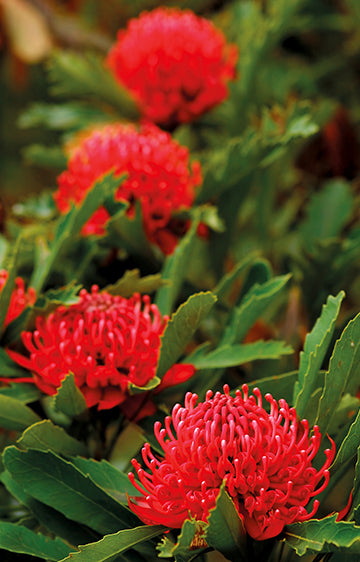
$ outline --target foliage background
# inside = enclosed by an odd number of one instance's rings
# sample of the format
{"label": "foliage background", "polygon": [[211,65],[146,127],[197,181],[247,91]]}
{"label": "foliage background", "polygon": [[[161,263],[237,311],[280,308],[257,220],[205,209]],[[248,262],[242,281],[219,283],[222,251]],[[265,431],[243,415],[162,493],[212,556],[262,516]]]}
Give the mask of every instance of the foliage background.
{"label": "foliage background", "polygon": [[[139,226],[119,219],[104,240],[79,241],[71,251],[65,242],[78,233],[82,217],[74,213],[72,225],[59,223],[51,197],[58,173],[67,165],[63,147],[75,132],[98,120],[137,116],[123,92],[103,86],[101,61],[114,39],[117,29],[142,10],[159,4],[149,1],[130,2],[1,0],[1,95],[0,262],[15,274],[21,274],[41,292],[51,290],[34,312],[75,298],[77,287],[68,286],[73,280],[88,287],[95,281],[103,287],[114,283],[128,271],[138,268],[142,277],[155,274],[174,283],[169,286],[155,280],[156,301],[163,313],[176,313],[172,326],[183,326],[182,314],[200,318],[196,328],[180,335],[177,348],[170,330],[163,343],[159,372],[180,358],[192,361],[201,373],[195,382],[164,398],[164,412],[189,389],[203,396],[207,388],[219,389],[226,380],[233,389],[246,381],[295,404],[299,414],[335,437],[339,453],[332,472],[338,484],[322,505],[319,517],[342,508],[354,483],[354,504],[344,528],[330,519],[300,528],[298,543],[287,536],[287,559],[313,552],[310,543],[320,536],[318,552],[333,551],[333,560],[359,555],[358,463],[356,459],[360,423],[357,415],[360,380],[358,368],[360,291],[359,172],[360,9],[356,0],[231,1],[189,0],[180,4],[212,19],[240,49],[238,80],[230,86],[229,100],[194,123],[178,127],[173,135],[203,162],[204,181],[192,219],[206,221],[211,227],[209,244],[196,238],[194,228],[186,235],[174,259],[163,259],[142,246]],[[89,505],[82,506],[87,519],[49,499],[42,471],[51,461],[69,482],[75,473],[89,495],[87,472],[93,461],[81,461],[84,443],[70,441],[69,427],[54,409],[37,410],[38,395],[23,386],[12,395],[1,394],[4,446],[22,441],[24,448],[12,446],[5,452],[2,495],[5,526],[15,522],[26,539],[26,528],[65,538],[66,545],[84,544],[118,531],[121,524],[89,522]],[[151,440],[153,419],[138,426],[126,426],[107,459],[123,471],[145,438]],[[108,501],[122,522],[124,498],[114,498],[103,478],[119,478],[118,490],[127,485],[120,475],[102,463],[100,474],[93,472],[90,486],[99,506]],[[178,560],[187,560],[193,529],[183,528],[181,545],[167,544],[162,548]],[[28,468],[41,467],[41,481],[21,488],[20,467],[25,457]],[[2,333],[2,347],[16,340],[33,310]],[[131,551],[132,560],[153,555],[152,537],[162,533],[149,527],[145,552]],[[36,439],[38,427],[50,434],[44,451],[27,438]],[[83,206],[84,213],[103,196],[104,189],[112,190],[110,177],[97,189],[97,199]],[[20,375],[2,354],[2,376]],[[218,551],[239,557],[239,545],[214,546]],[[55,430],[46,417],[62,428],[60,450],[54,449]],[[3,547],[9,560],[17,560],[15,541]],[[117,248],[116,264],[106,265],[107,250]],[[63,543],[53,543],[53,560],[61,560]],[[80,424],[77,400],[69,417]],[[72,537],[64,516],[78,523]],[[121,286],[120,292],[134,287],[136,275]],[[49,233],[58,235],[59,244],[48,244]],[[0,301],[0,316],[6,312],[6,294]],[[97,448],[91,440],[86,444],[88,456]],[[44,531],[44,520],[52,516],[53,526]],[[125,528],[136,525],[128,514]],[[208,289],[219,298],[213,305]],[[284,555],[276,546],[274,560]],[[341,359],[345,366],[341,371],[335,367]],[[108,439],[116,428],[110,422]],[[217,515],[231,508],[219,506]],[[119,543],[108,550],[113,557]],[[136,445],[133,451],[128,445],[133,439]],[[34,554],[39,558],[40,541]]]}

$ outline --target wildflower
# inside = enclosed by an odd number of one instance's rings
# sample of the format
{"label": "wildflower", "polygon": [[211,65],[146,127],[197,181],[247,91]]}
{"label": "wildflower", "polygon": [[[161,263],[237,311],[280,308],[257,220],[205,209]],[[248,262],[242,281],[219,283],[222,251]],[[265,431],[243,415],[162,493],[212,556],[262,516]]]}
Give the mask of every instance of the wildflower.
{"label": "wildflower", "polygon": [[[36,299],[36,294],[35,290],[30,286],[26,292],[24,281],[20,276],[15,279],[15,286],[11,296],[9,305],[4,324],[5,326],[7,325],[21,314],[21,313],[26,307],[35,303]],[[0,292],[1,292],[8,279],[8,272],[5,270],[0,270]]]}
{"label": "wildflower", "polygon": [[155,435],[164,452],[164,459],[158,460],[152,453],[147,442],[142,450],[143,459],[150,472],[145,471],[134,458],[132,462],[141,484],[136,481],[133,472],[128,477],[143,496],[129,499],[130,508],[147,524],[162,524],[172,528],[180,528],[185,519],[191,516],[201,521],[206,521],[219,493],[221,483],[225,480],[227,492],[232,499],[249,535],[255,539],[262,540],[277,536],[286,524],[309,519],[315,514],[319,503],[316,499],[311,510],[305,509],[309,502],[327,486],[329,479],[329,468],[335,453],[335,445],[325,451],[326,461],[318,471],[311,464],[319,449],[321,437],[318,427],[314,426],[311,438],[307,420],[298,421],[295,409],[289,407],[285,400],[280,399],[279,403],[268,393],[265,397],[270,405],[270,414],[263,407],[260,389],[254,389],[254,395],[249,396],[247,384],[237,391],[235,397],[230,396],[229,387],[225,384],[224,393],[208,391],[205,402],[196,404],[198,398],[196,394],[187,393],[184,408],[179,403],[175,405],[170,416],[165,419],[165,428],[161,428],[160,422],[156,422],[154,428]]}
{"label": "wildflower", "polygon": [[[38,315],[34,332],[28,331],[22,333],[23,344],[30,353],[30,357],[26,357],[14,351],[8,350],[9,355],[19,364],[33,373],[33,381],[40,390],[49,395],[55,394],[62,381],[69,372],[73,373],[76,385],[83,392],[88,408],[97,405],[98,409],[108,409],[123,403],[129,398],[129,386],[145,387],[155,375],[160,347],[160,336],[165,328],[168,317],[161,315],[156,305],[150,303],[150,296],[136,294],[128,299],[118,296],[113,296],[94,285],[90,293],[83,289],[80,293],[80,301],[68,307],[62,305],[46,317]],[[175,375],[170,368],[168,381],[166,373],[162,385],[182,383],[182,374]],[[183,375],[188,379],[194,372],[194,367]]]}
{"label": "wildflower", "polygon": [[[127,173],[127,178],[119,187],[115,194],[115,200],[123,200],[129,203],[128,213],[130,217],[134,215],[136,201],[140,202],[145,232],[150,242],[159,246],[166,255],[174,250],[178,240],[178,219],[172,216],[174,212],[190,208],[195,198],[195,189],[201,182],[201,170],[199,162],[194,162],[189,166],[189,150],[170,138],[169,134],[150,124],[142,126],[139,131],[132,124],[111,124],[96,130],[83,140],[70,157],[67,170],[58,177],[58,189],[54,196],[55,201],[61,213],[67,213],[71,207],[71,203],[79,204],[95,182],[112,169],[118,174]],[[82,232],[84,235],[95,234],[101,235],[105,233],[105,225],[110,216],[105,208],[102,207],[96,211],[85,225]]]}
{"label": "wildflower", "polygon": [[143,12],[138,18],[130,20],[126,29],[118,32],[117,41],[111,49],[106,61],[117,80],[131,91],[138,102],[144,117],[155,123],[171,128],[177,124],[191,121],[223,101],[227,96],[227,82],[235,77],[235,66],[237,58],[237,47],[226,43],[224,35],[209,21],[187,10],[160,7],[150,12]]}

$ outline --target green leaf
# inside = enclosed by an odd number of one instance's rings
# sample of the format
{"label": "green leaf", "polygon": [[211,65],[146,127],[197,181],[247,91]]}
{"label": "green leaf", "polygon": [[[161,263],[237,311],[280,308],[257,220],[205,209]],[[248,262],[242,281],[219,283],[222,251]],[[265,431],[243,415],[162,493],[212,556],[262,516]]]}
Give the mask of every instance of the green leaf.
{"label": "green leaf", "polygon": [[63,428],[55,425],[49,420],[43,420],[26,429],[18,441],[18,445],[23,448],[41,450],[45,451],[50,450],[57,453],[70,456],[82,455],[87,456],[88,452],[84,444],[69,436]]}
{"label": "green leaf", "polygon": [[[197,521],[193,520],[185,520],[176,544],[172,552],[175,562],[190,562],[196,558],[199,554],[205,550],[203,546],[197,549],[194,543],[201,543],[201,537],[204,537],[203,529],[204,525]],[[197,541],[197,537],[199,537],[200,541]]]}
{"label": "green leaf", "polygon": [[95,484],[104,490],[111,496],[122,503],[127,504],[127,500],[126,493],[132,496],[138,496],[138,490],[134,487],[129,478],[128,475],[115,468],[114,466],[105,460],[98,461],[91,459],[85,459],[80,457],[76,457],[71,460],[73,464],[77,468],[86,476],[90,477]]}
{"label": "green leaf", "polygon": [[[152,255],[152,249],[149,241],[145,233],[143,224],[141,203],[138,199],[135,204],[135,214],[130,216],[126,213],[129,204],[122,202],[123,207],[113,214],[113,215],[106,225],[109,238],[114,244],[117,247],[125,248],[128,253],[134,256],[147,258]],[[116,202],[118,206],[121,202]]]}
{"label": "green leaf", "polygon": [[67,306],[78,303],[80,299],[79,294],[78,294],[82,287],[82,284],[77,284],[73,281],[67,285],[58,289],[51,289],[39,297],[36,301],[34,305],[34,309],[36,309],[36,312],[40,311],[47,315],[50,311],[49,308],[50,303],[52,308],[56,306],[63,305]]}
{"label": "green leaf", "polygon": [[76,385],[73,373],[70,373],[62,380],[61,385],[58,389],[56,394],[54,397],[54,403],[55,409],[70,417],[78,416],[87,409],[86,401],[82,393]]}
{"label": "green leaf", "polygon": [[134,102],[127,90],[117,83],[108,69],[106,68],[102,59],[93,53],[81,54],[64,50],[54,51],[48,65],[49,78],[52,83],[52,93],[56,95],[68,95],[72,97],[79,97],[86,100],[93,99],[97,102],[105,102],[116,108],[120,114],[132,120],[137,119],[139,115]]}
{"label": "green leaf", "polygon": [[40,221],[45,221],[54,218],[57,213],[57,209],[54,200],[52,192],[44,191],[39,194],[35,197],[30,197],[22,199],[14,204],[12,207],[12,212],[18,217],[34,219],[38,219]]}
{"label": "green leaf", "polygon": [[161,540],[156,547],[156,548],[158,552],[158,558],[173,558],[172,553],[175,546],[175,543],[166,535],[164,535]]}
{"label": "green leaf", "polygon": [[251,266],[241,288],[241,292],[239,298],[239,303],[244,298],[251,289],[257,286],[260,286],[271,280],[272,274],[272,269],[271,265],[268,260],[262,259],[257,259]]}
{"label": "green leaf", "polygon": [[147,382],[144,386],[137,386],[137,385],[133,383],[129,383],[128,389],[129,393],[133,395],[149,391],[154,389],[160,384],[161,380],[161,379],[156,376],[155,376]]}
{"label": "green leaf", "polygon": [[291,372],[278,375],[274,375],[255,380],[248,383],[250,393],[255,387],[259,387],[264,397],[266,393],[272,394],[276,399],[283,398],[290,404],[292,398],[293,388],[298,376],[298,371],[291,371]]}
{"label": "green leaf", "polygon": [[286,526],[284,530],[284,536],[288,545],[295,550],[299,556],[320,552],[324,553],[340,551],[345,552],[350,554],[355,553],[360,554],[360,527],[355,525],[353,522],[336,521],[337,513],[320,520],[311,520]]}
{"label": "green leaf", "polygon": [[[267,122],[264,116],[262,122],[263,128],[259,130],[250,125],[241,136],[233,136],[218,148],[210,152],[205,152],[202,159],[203,171],[203,184],[196,200],[197,204],[203,203],[232,189],[238,189],[245,177],[262,167],[272,164],[283,155],[289,144],[295,142],[300,139],[312,136],[318,130],[318,126],[313,120],[313,109],[308,104],[298,103],[294,108],[286,123],[284,132],[280,127],[270,131],[266,130]],[[240,84],[246,84],[243,75]],[[240,120],[235,118],[234,123]],[[261,32],[257,33],[258,38]],[[243,55],[240,60],[244,59]]]}
{"label": "green leaf", "polygon": [[254,258],[254,253],[241,261],[228,273],[221,278],[219,282],[214,289],[213,293],[217,296],[220,303],[224,301],[226,302],[227,296],[234,286],[234,285],[243,272],[249,267]]}
{"label": "green leaf", "polygon": [[27,406],[20,401],[14,398],[0,394],[0,427],[6,429],[18,431],[22,431],[34,423],[38,422],[40,417]]}
{"label": "green leaf", "polygon": [[24,236],[20,233],[14,245],[10,247],[3,265],[3,268],[7,271],[8,275],[7,279],[0,292],[0,335],[2,334],[6,317],[8,310],[15,283],[19,257],[20,259],[22,244],[23,244]]}
{"label": "green leaf", "polygon": [[210,514],[208,520],[208,526],[206,529],[206,535],[205,539],[207,544],[220,552],[229,560],[236,562],[246,561],[246,533],[243,522],[238,513],[232,500],[225,490],[225,482],[220,486],[220,491],[216,501],[216,506],[210,510]]}
{"label": "green leaf", "polygon": [[357,456],[355,468],[355,474],[353,490],[352,503],[353,507],[349,517],[354,520],[358,526],[360,523],[360,445],[357,450]]}
{"label": "green leaf", "polygon": [[19,502],[30,510],[33,515],[43,527],[47,529],[55,535],[65,540],[71,545],[78,545],[98,539],[98,534],[88,528],[69,519],[56,510],[33,498],[24,492],[22,486],[15,481],[6,469],[0,474],[0,479],[6,488]]}
{"label": "green leaf", "polygon": [[216,368],[235,366],[255,360],[272,359],[277,359],[283,355],[293,353],[293,349],[281,341],[258,341],[253,343],[228,345],[222,346],[209,353],[206,353],[195,358],[191,357],[189,360],[197,369]]}
{"label": "green leaf", "polygon": [[116,533],[104,536],[100,541],[82,546],[79,546],[79,551],[64,559],[60,562],[70,561],[74,560],[78,562],[115,562],[115,556],[137,545],[142,542],[152,539],[162,533],[166,528],[159,525],[153,526],[148,525],[126,530],[122,530]]}
{"label": "green leaf", "polygon": [[33,384],[29,383],[15,383],[1,388],[0,389],[0,395],[7,397],[13,398],[25,404],[37,401],[42,395],[41,391]]}
{"label": "green leaf", "polygon": [[290,279],[289,275],[275,277],[260,285],[256,284],[247,292],[240,305],[234,309],[230,322],[224,333],[221,344],[230,344],[242,340],[256,321],[262,314],[267,306],[271,304]]}
{"label": "green leaf", "polygon": [[33,127],[43,126],[49,129],[60,130],[75,130],[85,128],[90,122],[93,123],[97,121],[102,123],[109,118],[108,114],[101,110],[84,103],[71,103],[57,104],[35,103],[22,113],[18,120],[18,126],[23,129]]}
{"label": "green leaf", "polygon": [[360,359],[360,313],[355,318],[348,323],[342,334],[340,339],[336,342],[332,356],[330,360],[328,372],[325,375],[325,382],[323,392],[320,398],[317,415],[316,422],[319,426],[321,432],[325,434],[331,422],[332,416],[338,404],[345,393],[356,394],[359,386],[359,372],[358,368]]}
{"label": "green leaf", "polygon": [[74,549],[65,544],[60,538],[52,539],[39,533],[36,533],[25,527],[11,523],[0,521],[0,548],[12,552],[24,554],[39,557],[43,559],[56,561],[74,551]]}
{"label": "green leaf", "polygon": [[335,323],[339,313],[341,303],[346,293],[342,291],[335,297],[329,296],[325,305],[323,305],[321,314],[314,326],[311,332],[307,335],[304,346],[304,350],[300,354],[299,377],[294,389],[294,405],[300,418],[305,417],[309,398],[312,393],[318,386],[318,374],[320,369],[333,334],[335,327]]}
{"label": "green leaf", "polygon": [[[333,435],[342,435],[341,439],[343,439],[343,433],[345,429],[349,426],[349,420],[352,419],[355,413],[359,408],[359,400],[356,396],[352,396],[348,393],[345,393],[341,398],[334,411],[331,420],[331,422],[328,428],[328,434]],[[322,388],[319,388],[318,391],[319,392],[318,401],[322,392]],[[316,406],[316,410],[317,410],[319,402],[317,402]],[[324,375],[325,378],[325,372]]]}
{"label": "green leaf", "polygon": [[182,304],[169,320],[161,337],[161,343],[160,354],[157,369],[156,376],[162,378],[168,370],[178,359],[191,339],[193,335],[216,301],[216,296],[209,292],[193,294],[186,302]]}
{"label": "green leaf", "polygon": [[45,452],[36,450],[23,451],[13,446],[5,448],[3,456],[4,465],[11,475],[23,488],[26,493],[63,514],[68,518],[85,525],[102,534],[116,531],[120,528],[128,528],[138,521],[136,517],[126,508],[116,501],[80,471],[70,462],[49,451]]}
{"label": "green leaf", "polygon": [[51,246],[51,251],[46,257],[44,263],[40,262],[38,267],[33,273],[31,284],[39,294],[54,266],[58,261],[62,253],[72,244],[74,239],[79,233],[82,227],[91,216],[103,203],[107,197],[112,197],[124,177],[114,176],[112,171],[95,182],[91,190],[89,190],[80,206],[74,207],[65,215],[59,219],[55,233],[55,238]]}
{"label": "green leaf", "polygon": [[300,226],[300,233],[302,237],[302,243],[307,250],[311,250],[317,241],[338,236],[350,217],[353,210],[354,200],[351,187],[348,183],[341,179],[336,179],[329,182],[321,192],[317,192],[312,195],[307,211],[307,217]]}
{"label": "green leaf", "polygon": [[50,168],[55,168],[61,170],[67,167],[67,158],[63,150],[60,146],[52,146],[37,144],[32,144],[21,150],[26,163],[35,166]]}
{"label": "green leaf", "polygon": [[144,277],[140,277],[140,271],[137,269],[126,271],[123,277],[118,280],[115,284],[106,286],[103,291],[115,296],[119,295],[125,298],[131,297],[134,293],[149,294],[155,291],[165,284],[167,283],[162,279],[160,274],[149,275]]}
{"label": "green leaf", "polygon": [[155,302],[163,316],[171,313],[186,275],[186,265],[192,249],[192,244],[200,221],[201,211],[198,210],[187,233],[180,241],[171,255],[166,257],[162,271],[162,279],[170,282],[159,289],[156,295]]}
{"label": "green leaf", "polygon": [[338,449],[336,457],[333,463],[331,468],[332,472],[335,472],[355,456],[360,442],[360,409],[357,414],[356,418],[353,423],[352,423],[346,436],[343,440],[339,449]]}
{"label": "green leaf", "polygon": [[0,377],[23,377],[29,374],[28,372],[16,364],[8,355],[4,348],[0,348]]}

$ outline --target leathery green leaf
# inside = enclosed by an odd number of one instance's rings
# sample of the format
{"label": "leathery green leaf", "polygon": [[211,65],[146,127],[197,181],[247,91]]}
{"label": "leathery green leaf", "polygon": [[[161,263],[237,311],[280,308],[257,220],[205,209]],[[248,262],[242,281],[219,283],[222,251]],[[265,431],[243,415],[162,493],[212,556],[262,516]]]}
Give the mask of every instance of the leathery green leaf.
{"label": "leathery green leaf", "polygon": [[237,264],[230,272],[223,276],[219,282],[216,286],[213,291],[218,298],[219,302],[227,301],[226,300],[229,293],[232,289],[234,285],[241,275],[250,267],[251,263],[255,256],[255,254],[252,254]]}
{"label": "leathery green leaf", "polygon": [[349,516],[349,518],[353,519],[357,525],[360,525],[360,445],[357,450],[357,456],[355,468],[355,476],[353,489],[352,502],[353,507]]}
{"label": "leathery green leaf", "polygon": [[157,377],[162,378],[167,371],[178,359],[202,321],[206,316],[216,301],[216,296],[209,292],[193,294],[186,302],[182,304],[169,320],[161,337],[161,344],[160,353],[156,375]]}
{"label": "leathery green leaf", "polygon": [[113,295],[121,295],[122,297],[129,298],[135,293],[144,293],[148,294],[153,292],[166,283],[163,279],[162,281],[160,274],[150,275],[141,278],[139,269],[135,269],[126,271],[123,277],[120,278],[115,284],[106,286],[103,291]]}
{"label": "leathery green leaf", "polygon": [[229,344],[241,341],[256,321],[262,314],[265,308],[274,300],[290,279],[290,275],[285,275],[270,279],[270,280],[260,285],[256,284],[250,289],[244,297],[240,305],[234,309],[229,326],[225,330],[221,344]]}
{"label": "leathery green leaf", "polygon": [[336,522],[337,513],[320,520],[311,520],[286,526],[284,530],[284,536],[288,545],[295,550],[299,556],[319,552],[327,553],[330,552],[343,551],[350,554],[360,554],[360,527],[351,522],[343,521]]}
{"label": "leathery green leaf", "polygon": [[34,424],[25,430],[18,442],[20,446],[28,449],[49,450],[70,456],[81,455],[87,456],[88,452],[84,444],[69,436],[63,428],[55,425],[49,420],[43,420]]}
{"label": "leathery green leaf", "polygon": [[112,197],[118,187],[124,179],[124,175],[115,177],[113,170],[95,182],[91,190],[89,190],[80,206],[74,207],[65,215],[60,218],[57,225],[54,241],[44,262],[41,262],[34,272],[31,280],[31,284],[39,294],[46,282],[55,264],[61,255],[67,248],[78,234],[83,226],[90,217],[104,202],[108,197]]}
{"label": "leathery green leaf", "polygon": [[33,424],[39,421],[39,416],[31,409],[20,401],[14,398],[0,394],[0,427],[11,430],[22,431]]}
{"label": "leathery green leaf", "polygon": [[29,403],[34,402],[40,398],[42,394],[40,390],[33,384],[29,383],[16,383],[16,379],[14,379],[14,383],[4,387],[0,388],[0,395],[7,396],[15,399],[25,404]]}
{"label": "leathery green leaf", "polygon": [[251,361],[265,359],[275,359],[283,355],[293,353],[293,349],[281,341],[257,341],[257,342],[246,344],[237,344],[220,347],[209,353],[204,354],[191,359],[191,363],[198,369],[227,367],[239,365]]}
{"label": "leathery green leaf", "polygon": [[54,404],[56,409],[68,416],[73,417],[79,415],[87,409],[87,405],[84,396],[76,385],[74,375],[70,372],[63,380],[54,398]]}
{"label": "leathery green leaf", "polygon": [[0,377],[22,377],[27,376],[29,372],[19,366],[11,359],[7,353],[4,348],[0,348]]}
{"label": "leathery green leaf", "polygon": [[360,409],[357,414],[356,418],[353,423],[352,423],[346,436],[342,442],[335,459],[332,465],[332,471],[335,471],[343,465],[348,461],[355,456],[357,450],[360,442]]}
{"label": "leathery green leaf", "polygon": [[341,303],[346,293],[342,291],[335,297],[329,296],[325,305],[323,305],[321,314],[310,333],[306,337],[304,349],[300,354],[299,377],[295,385],[293,398],[295,407],[298,413],[299,417],[305,417],[306,409],[311,395],[318,385],[318,374],[320,369],[333,334],[335,327],[335,323],[339,313]]}
{"label": "leathery green leaf", "polygon": [[72,458],[72,462],[84,475],[89,476],[94,483],[103,489],[114,498],[123,503],[127,503],[126,493],[134,496],[138,495],[138,491],[133,485],[127,475],[116,468],[111,464],[105,460],[97,461],[93,459],[87,459],[80,457]]}
{"label": "leathery green leaf", "polygon": [[5,451],[3,455],[4,466],[15,480],[21,484],[25,492],[33,497],[58,511],[67,517],[85,525],[102,534],[115,532],[121,528],[128,528],[136,524],[137,519],[130,511],[115,500],[80,471],[70,462],[63,459],[51,451],[46,452],[35,450],[22,451],[11,445]]}
{"label": "leathery green leaf", "polygon": [[7,470],[4,470],[0,476],[1,481],[9,492],[13,496],[23,505],[27,507],[42,526],[61,538],[71,545],[83,544],[98,539],[98,534],[87,527],[70,520],[58,511],[37,500],[25,493],[21,485],[15,481]]}
{"label": "leathery green leaf", "polygon": [[205,524],[194,520],[185,520],[176,544],[172,551],[172,555],[176,562],[190,562],[198,556],[202,552],[205,550],[204,533]]}
{"label": "leathery green leaf", "polygon": [[197,228],[200,221],[201,212],[199,211],[195,216],[190,228],[186,234],[177,245],[173,253],[165,259],[164,265],[162,271],[162,279],[169,282],[157,291],[155,302],[159,309],[162,315],[171,314],[183,282],[185,277],[186,269],[186,263],[192,249],[192,243],[193,239],[196,235]]}
{"label": "leathery green leaf", "polygon": [[322,394],[320,398],[317,415],[316,422],[319,426],[321,432],[325,434],[331,422],[332,416],[343,395],[347,392],[352,395],[355,394],[359,386],[358,366],[360,359],[360,313],[355,318],[348,323],[343,332],[340,339],[336,342],[332,356],[330,360],[328,372],[325,375],[325,382]]}
{"label": "leathery green leaf", "polygon": [[255,387],[259,387],[264,397],[267,392],[271,394],[277,399],[281,397],[286,400],[290,405],[291,401],[294,383],[297,379],[298,373],[297,371],[290,371],[292,372],[285,373],[278,375],[274,375],[255,380],[248,383],[249,391],[252,392]]}
{"label": "leathery green leaf", "polygon": [[243,556],[246,551],[246,533],[243,522],[238,513],[232,500],[225,490],[225,481],[221,486],[219,494],[216,501],[216,506],[210,512],[208,520],[208,526],[206,529],[206,535],[205,539],[207,544],[220,552],[229,560],[236,562],[240,562],[245,559]]}
{"label": "leathery green leaf", "polygon": [[53,539],[39,533],[36,533],[23,526],[3,521],[0,521],[0,548],[13,552],[34,556],[48,560],[57,561],[61,557],[67,556],[70,552],[74,552],[74,549],[70,547],[59,538]]}
{"label": "leathery green leaf", "polygon": [[5,320],[7,313],[12,293],[15,283],[17,269],[18,265],[18,261],[23,240],[23,236],[24,235],[20,234],[17,239],[15,244],[11,248],[8,252],[5,260],[4,267],[8,274],[6,281],[0,293],[0,334],[2,334],[3,329]]}
{"label": "leathery green leaf", "polygon": [[115,556],[135,546],[144,541],[152,539],[162,533],[166,528],[160,525],[152,526],[147,525],[131,529],[122,530],[116,533],[107,535],[97,542],[79,546],[79,552],[73,553],[60,562],[65,562],[74,560],[77,562],[109,562],[113,560]]}

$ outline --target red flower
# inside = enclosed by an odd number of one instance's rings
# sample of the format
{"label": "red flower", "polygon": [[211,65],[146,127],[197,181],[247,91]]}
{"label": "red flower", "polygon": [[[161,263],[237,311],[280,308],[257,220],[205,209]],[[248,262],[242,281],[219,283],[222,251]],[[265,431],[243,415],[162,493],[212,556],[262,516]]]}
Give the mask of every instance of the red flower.
{"label": "red flower", "polygon": [[[162,317],[156,305],[150,303],[150,297],[137,294],[128,299],[102,292],[94,284],[90,294],[84,288],[80,293],[80,302],[69,307],[61,306],[47,317],[39,316],[36,320],[36,328],[34,332],[22,332],[22,342],[30,353],[30,359],[14,351],[8,350],[9,355],[18,363],[32,372],[36,386],[45,393],[51,395],[55,394],[65,376],[71,371],[74,375],[76,384],[83,394],[89,407],[97,405],[99,409],[107,409],[123,403],[129,398],[129,386],[132,384],[142,388],[155,376],[160,346],[160,337],[165,327],[168,317]],[[164,377],[160,386],[166,387],[168,377],[171,384],[177,384],[182,381],[181,373],[174,377],[173,368]],[[194,372],[193,366],[191,371],[186,371],[188,379]]]}
{"label": "red flower", "polygon": [[[59,189],[53,196],[61,213],[67,213],[71,207],[71,203],[79,204],[91,188],[94,182],[107,172],[113,169],[118,174],[125,172],[129,175],[119,187],[115,195],[116,200],[124,200],[130,203],[128,211],[129,216],[134,215],[134,203],[138,200],[141,204],[144,228],[150,242],[157,244],[167,255],[173,251],[178,239],[178,225],[172,217],[173,212],[190,208],[195,198],[195,187],[201,184],[201,171],[199,162],[193,162],[189,167],[189,150],[170,138],[169,134],[152,125],[145,125],[138,131],[133,125],[113,124],[94,131],[81,142],[70,158],[67,169],[58,178]],[[103,207],[96,211],[83,228],[84,235],[105,233],[105,225],[109,217],[108,212]]]}
{"label": "red flower", "polygon": [[[5,326],[7,325],[21,314],[21,313],[26,307],[35,303],[36,299],[36,293],[34,289],[30,287],[25,292],[25,285],[23,280],[21,277],[17,277],[15,281],[15,287],[13,291],[11,296],[9,305],[4,324]],[[8,279],[8,272],[5,270],[0,270],[0,292],[1,292]]]}
{"label": "red flower", "polygon": [[144,116],[151,121],[170,128],[179,123],[189,122],[223,101],[227,96],[227,82],[235,77],[235,66],[238,54],[236,45],[227,45],[224,35],[209,21],[196,15],[190,11],[160,7],[150,12],[144,12],[136,19],[130,19],[126,30],[118,31],[117,41],[109,52],[106,62],[118,81],[130,90],[137,100]]}
{"label": "red flower", "polygon": [[224,385],[224,394],[208,391],[205,402],[196,405],[197,395],[188,393],[185,399],[185,408],[175,404],[171,415],[165,419],[165,429],[161,429],[160,421],[155,423],[155,435],[165,453],[165,458],[159,461],[152,453],[147,442],[142,451],[143,459],[150,472],[146,472],[134,458],[132,462],[136,470],[142,486],[136,482],[132,472],[128,475],[143,497],[129,499],[130,508],[147,524],[162,524],[172,528],[180,528],[189,515],[201,521],[207,521],[209,510],[213,508],[223,480],[249,535],[255,539],[262,540],[277,536],[286,524],[310,519],[316,511],[319,503],[316,499],[310,513],[305,509],[311,499],[327,486],[329,479],[328,469],[335,454],[335,445],[325,451],[327,459],[319,472],[312,465],[312,461],[319,449],[321,436],[317,425],[313,429],[313,436],[309,438],[309,425],[307,420],[298,421],[295,409],[289,407],[285,400],[280,399],[278,403],[269,393],[265,396],[270,405],[270,414],[262,406],[262,399],[259,389],[254,389],[254,395],[248,396],[248,386],[243,384],[243,394],[237,389],[235,399],[229,393],[229,387]]}

